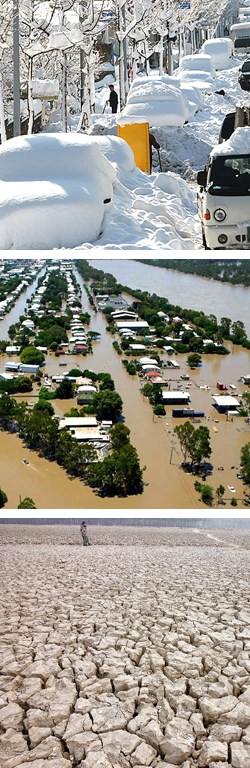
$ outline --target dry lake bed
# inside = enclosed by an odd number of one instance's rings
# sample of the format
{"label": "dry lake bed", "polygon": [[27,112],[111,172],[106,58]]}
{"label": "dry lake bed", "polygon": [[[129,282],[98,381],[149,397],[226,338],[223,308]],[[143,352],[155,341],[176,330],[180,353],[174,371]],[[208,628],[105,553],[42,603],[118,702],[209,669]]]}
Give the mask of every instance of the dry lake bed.
{"label": "dry lake bed", "polygon": [[88,532],[92,547],[83,548],[78,526],[0,525],[1,574],[0,645],[0,768],[120,768],[172,768],[177,765],[186,768],[250,768],[250,531],[90,526]]}

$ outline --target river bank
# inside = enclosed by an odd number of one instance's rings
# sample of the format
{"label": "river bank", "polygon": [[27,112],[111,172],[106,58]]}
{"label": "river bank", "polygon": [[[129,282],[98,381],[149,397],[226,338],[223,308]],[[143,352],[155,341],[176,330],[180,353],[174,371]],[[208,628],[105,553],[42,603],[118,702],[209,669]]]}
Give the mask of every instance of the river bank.
{"label": "river bank", "polygon": [[250,289],[242,286],[234,286],[227,283],[221,283],[207,278],[190,275],[147,265],[141,263],[135,259],[98,259],[92,260],[88,259],[89,263],[94,267],[110,273],[115,276],[118,282],[133,288],[137,288],[165,297],[172,303],[178,304],[182,307],[198,309],[208,314],[212,313],[220,320],[222,316],[229,317],[234,321],[240,320],[244,323],[248,334],[250,337],[250,322],[249,311]]}

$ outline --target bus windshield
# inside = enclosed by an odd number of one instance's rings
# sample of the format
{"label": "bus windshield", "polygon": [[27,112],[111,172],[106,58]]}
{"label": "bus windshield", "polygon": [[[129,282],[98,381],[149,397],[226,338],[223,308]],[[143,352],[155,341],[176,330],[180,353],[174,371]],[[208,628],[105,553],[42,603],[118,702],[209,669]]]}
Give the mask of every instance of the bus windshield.
{"label": "bus windshield", "polygon": [[216,195],[222,192],[227,195],[232,195],[237,196],[250,194],[250,155],[229,155],[231,156],[221,155],[222,156],[215,157],[212,163],[209,180],[210,184],[209,189],[210,194]]}

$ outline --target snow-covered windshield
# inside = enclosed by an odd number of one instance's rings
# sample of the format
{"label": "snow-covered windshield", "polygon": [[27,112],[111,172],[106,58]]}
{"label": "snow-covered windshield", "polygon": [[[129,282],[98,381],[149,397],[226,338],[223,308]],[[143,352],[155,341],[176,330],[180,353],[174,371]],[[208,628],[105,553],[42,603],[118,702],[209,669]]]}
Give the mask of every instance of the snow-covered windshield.
{"label": "snow-covered windshield", "polygon": [[210,176],[209,180],[211,184],[209,190],[210,194],[215,195],[223,190],[223,194],[230,195],[243,195],[250,194],[250,155],[245,155],[229,156],[224,155],[214,158],[211,168]]}

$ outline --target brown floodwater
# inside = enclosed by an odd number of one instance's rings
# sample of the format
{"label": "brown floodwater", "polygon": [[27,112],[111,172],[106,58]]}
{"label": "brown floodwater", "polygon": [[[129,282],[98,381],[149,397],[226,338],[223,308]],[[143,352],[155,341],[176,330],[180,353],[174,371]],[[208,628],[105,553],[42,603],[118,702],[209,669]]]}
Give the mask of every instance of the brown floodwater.
{"label": "brown floodwater", "polygon": [[[63,372],[79,365],[81,369],[90,368],[96,372],[109,371],[124,402],[124,415],[126,423],[131,431],[131,441],[137,448],[142,466],[146,466],[144,476],[145,484],[143,494],[126,498],[101,499],[77,479],[71,480],[58,465],[41,458],[34,452],[28,451],[17,436],[0,433],[0,484],[9,497],[5,509],[16,509],[20,497],[31,496],[39,509],[82,509],[121,509],[138,510],[153,509],[166,510],[205,509],[194,489],[194,477],[184,473],[180,466],[182,457],[173,429],[180,421],[172,418],[172,407],[168,407],[167,417],[159,418],[155,417],[148,402],[140,393],[141,380],[128,375],[112,345],[113,338],[106,330],[106,322],[101,313],[94,313],[90,306],[80,276],[77,277],[82,286],[83,309],[91,313],[91,329],[101,332],[101,341],[93,343],[93,355],[82,357],[73,355],[57,358],[50,352],[46,359],[46,372],[50,375]],[[213,466],[211,478],[206,479],[215,489],[220,483],[226,487],[226,505],[218,510],[229,509],[233,495],[227,485],[235,486],[239,509],[242,508],[243,488],[241,481],[237,476],[241,446],[250,439],[250,429],[243,419],[237,416],[232,422],[217,414],[212,404],[211,394],[216,391],[216,384],[219,379],[227,384],[233,383],[237,387],[236,392],[240,394],[244,388],[238,381],[241,375],[250,373],[250,353],[240,347],[231,349],[231,354],[225,357],[205,356],[201,367],[192,373],[190,385],[191,407],[204,411],[209,419],[201,422],[211,428],[212,462]],[[186,355],[179,355],[180,371],[168,371],[172,389],[176,387],[181,373],[187,370]],[[56,413],[62,415],[74,404],[75,400],[54,402]],[[0,370],[4,370],[5,356],[0,356]],[[201,390],[200,385],[209,384],[210,390]],[[67,363],[67,368],[58,365],[62,359]],[[34,404],[34,398],[29,395],[25,399]],[[28,458],[29,465],[23,464],[23,458]],[[212,427],[216,427],[217,432],[213,432]],[[185,390],[185,382],[181,383]]]}

